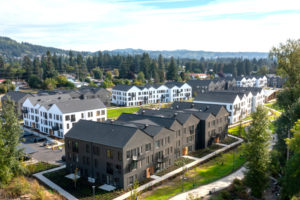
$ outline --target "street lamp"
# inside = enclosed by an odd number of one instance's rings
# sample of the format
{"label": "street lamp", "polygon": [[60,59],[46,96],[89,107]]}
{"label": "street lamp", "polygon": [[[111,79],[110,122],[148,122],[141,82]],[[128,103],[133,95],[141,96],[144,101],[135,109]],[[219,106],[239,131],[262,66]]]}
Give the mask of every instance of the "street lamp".
{"label": "street lamp", "polygon": [[93,184],[92,188],[93,192],[93,199],[95,199],[95,186]]}

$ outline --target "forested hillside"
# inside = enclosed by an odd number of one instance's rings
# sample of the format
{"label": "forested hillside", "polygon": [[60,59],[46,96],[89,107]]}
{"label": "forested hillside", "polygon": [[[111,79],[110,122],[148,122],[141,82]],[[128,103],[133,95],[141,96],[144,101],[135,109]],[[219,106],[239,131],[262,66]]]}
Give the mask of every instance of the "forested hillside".
{"label": "forested hillside", "polygon": [[[205,59],[211,58],[215,59],[216,58],[245,58],[250,59],[255,58],[259,59],[260,58],[267,58],[268,53],[254,52],[217,52],[201,51],[181,50],[177,50],[169,51],[165,50],[157,51],[138,49],[133,49],[127,48],[129,49],[118,49],[110,51],[103,51],[111,55],[141,55],[146,52],[152,58],[157,58],[160,54],[167,58],[175,57],[173,58],[183,58],[196,59],[207,58]],[[44,54],[48,51],[51,53],[55,53],[61,55],[68,55],[69,50],[65,50],[56,48],[40,46],[41,45],[35,45],[28,43],[24,42],[20,43],[7,37],[0,37],[0,54],[9,58],[12,57],[21,57],[26,55],[32,58]],[[83,56],[96,54],[98,52],[80,52]],[[74,51],[76,53],[80,53],[75,51]]]}

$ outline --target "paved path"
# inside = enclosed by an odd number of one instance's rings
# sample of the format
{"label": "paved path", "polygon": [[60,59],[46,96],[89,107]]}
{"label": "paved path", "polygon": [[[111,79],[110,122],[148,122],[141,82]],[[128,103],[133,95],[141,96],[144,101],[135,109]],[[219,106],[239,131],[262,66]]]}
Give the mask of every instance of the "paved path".
{"label": "paved path", "polygon": [[[216,150],[216,151],[205,156],[200,158],[196,158],[196,160],[186,165],[185,166],[184,168],[182,167],[179,168],[162,176],[147,183],[141,186],[136,189],[138,191],[142,191],[169,178],[174,176],[180,173],[187,168],[190,168],[195,166],[227,150],[243,142],[243,139],[237,137],[232,135],[227,135],[230,137],[236,138],[237,140],[237,141],[220,149]],[[114,199],[115,200],[123,200],[131,196],[131,192],[128,192]],[[193,159],[195,159],[194,156]]]}
{"label": "paved path", "polygon": [[187,199],[190,195],[195,198],[200,198],[205,196],[209,194],[211,192],[209,191],[216,192],[222,190],[226,188],[231,184],[234,179],[243,179],[244,175],[244,172],[245,168],[243,167],[241,168],[235,172],[223,178],[209,184],[201,186],[195,189],[180,194],[175,196],[169,200],[183,200]]}
{"label": "paved path", "polygon": [[35,177],[51,188],[56,191],[61,195],[65,197],[66,199],[71,200],[76,200],[78,199],[63,189],[59,186],[54,183],[44,176],[43,174],[55,171],[62,169],[66,167],[65,165],[64,165],[57,168],[55,168],[41,172],[37,173],[33,175]]}

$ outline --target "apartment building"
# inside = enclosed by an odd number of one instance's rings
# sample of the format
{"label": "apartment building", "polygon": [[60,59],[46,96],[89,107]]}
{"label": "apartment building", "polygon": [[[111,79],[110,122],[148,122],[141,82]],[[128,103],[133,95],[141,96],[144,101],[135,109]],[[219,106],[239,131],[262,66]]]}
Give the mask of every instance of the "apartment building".
{"label": "apartment building", "polygon": [[237,77],[236,80],[236,87],[266,87],[267,85],[267,77],[265,76],[248,76],[244,77]]}
{"label": "apartment building", "polygon": [[115,86],[112,90],[112,103],[116,105],[131,106],[139,106],[139,105],[155,103],[166,102],[182,101],[190,99],[192,95],[192,88],[186,83],[172,82],[168,82],[163,85],[147,85],[143,86],[125,85],[119,85]]}
{"label": "apartment building", "polygon": [[104,121],[107,119],[107,115],[106,108],[102,102],[98,99],[74,99],[68,94],[61,94],[57,95],[52,95],[42,96],[28,97],[24,102],[22,106],[22,110],[24,122],[24,126],[30,127],[48,135],[55,136],[61,138],[72,128],[77,121],[81,119],[85,119],[95,121]]}

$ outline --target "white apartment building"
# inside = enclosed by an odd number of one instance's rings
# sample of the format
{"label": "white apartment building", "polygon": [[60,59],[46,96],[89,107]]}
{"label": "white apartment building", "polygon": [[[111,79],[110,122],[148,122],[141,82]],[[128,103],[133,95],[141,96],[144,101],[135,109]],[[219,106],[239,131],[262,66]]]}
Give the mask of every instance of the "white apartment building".
{"label": "white apartment building", "polygon": [[266,87],[267,85],[267,77],[265,76],[250,76],[248,77],[238,77],[236,80],[236,86],[239,87]]}
{"label": "white apartment building", "polygon": [[36,96],[27,98],[23,104],[22,109],[24,122],[24,126],[26,126],[52,136],[63,138],[66,133],[72,128],[75,123],[81,119],[96,121],[105,121],[107,118],[107,113],[106,108],[102,102],[98,99],[74,99],[68,94],[60,94],[58,95]]}
{"label": "white apartment building", "polygon": [[211,104],[222,105],[226,106],[227,111],[230,112],[229,119],[231,124],[235,123],[249,115],[252,112],[256,111],[257,106],[263,105],[264,101],[264,92],[262,88],[256,88],[248,87],[246,88],[241,87],[237,88],[233,88],[232,90],[218,91],[207,93],[200,94],[195,98],[194,103],[204,103]]}
{"label": "white apartment building", "polygon": [[112,90],[112,103],[116,105],[131,106],[137,106],[145,104],[158,103],[168,102],[181,101],[187,100],[191,98],[192,94],[192,90],[191,86],[186,83],[173,82],[169,82],[163,85],[147,85],[143,86],[125,85],[119,85],[115,86]]}

